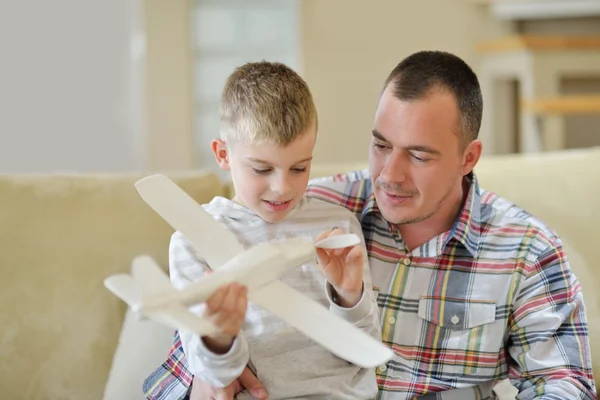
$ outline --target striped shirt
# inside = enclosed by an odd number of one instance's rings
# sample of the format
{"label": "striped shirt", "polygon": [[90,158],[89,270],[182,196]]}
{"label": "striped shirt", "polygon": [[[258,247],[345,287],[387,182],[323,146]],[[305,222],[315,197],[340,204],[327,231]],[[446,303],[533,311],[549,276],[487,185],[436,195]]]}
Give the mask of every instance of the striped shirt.
{"label": "striped shirt", "polygon": [[[474,174],[469,175],[470,188],[462,211],[450,230],[409,251],[396,231],[392,230],[379,211],[367,170],[311,182],[307,195],[341,205],[355,213],[360,220],[367,245],[373,285],[379,306],[383,341],[395,351],[395,357],[377,369],[379,392],[377,399],[408,399],[469,400],[494,398],[492,388],[499,381],[508,378],[519,391],[519,399],[598,399],[592,373],[587,321],[581,288],[570,268],[559,238],[552,230],[528,213],[504,199],[480,188]],[[190,381],[175,348],[168,362],[175,368],[165,382]]]}
{"label": "striped shirt", "polygon": [[[374,368],[368,369],[358,367],[338,357],[287,324],[273,314],[250,302],[247,309],[245,324],[228,352],[220,356],[207,349],[198,334],[180,331],[181,346],[187,358],[187,368],[190,373],[216,387],[225,387],[239,376],[248,363],[265,387],[272,399],[372,399],[378,392]],[[222,197],[217,197],[203,208],[232,231],[245,248],[264,242],[296,237],[304,237],[312,241],[321,233],[335,226],[345,231],[357,234],[361,239],[365,254],[363,281],[366,289],[358,304],[351,308],[340,308],[331,299],[332,291],[323,274],[315,262],[299,266],[285,273],[279,280],[315,301],[377,339],[381,341],[381,334],[377,304],[373,293],[367,254],[361,227],[355,215],[344,208],[316,199],[303,198],[297,207],[283,220],[274,224],[265,221],[252,211]],[[202,257],[186,240],[181,233],[175,232],[172,237],[169,250],[170,277],[174,287],[181,290],[193,282],[201,279],[210,268]],[[171,396],[152,395],[153,398],[181,398],[184,394]],[[200,316],[203,311],[203,307],[194,307],[190,310]],[[240,393],[236,399],[252,399],[248,393]]]}

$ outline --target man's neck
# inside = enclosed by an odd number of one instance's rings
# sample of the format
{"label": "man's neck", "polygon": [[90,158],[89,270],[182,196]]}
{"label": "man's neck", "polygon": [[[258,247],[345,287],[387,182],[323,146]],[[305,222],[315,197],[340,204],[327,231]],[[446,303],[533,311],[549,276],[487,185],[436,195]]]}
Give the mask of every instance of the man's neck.
{"label": "man's neck", "polygon": [[429,241],[435,237],[450,230],[456,221],[462,211],[470,186],[468,179],[464,179],[463,184],[450,194],[444,201],[440,208],[437,212],[430,217],[420,222],[398,226],[398,230],[404,242],[407,249],[411,251]]}

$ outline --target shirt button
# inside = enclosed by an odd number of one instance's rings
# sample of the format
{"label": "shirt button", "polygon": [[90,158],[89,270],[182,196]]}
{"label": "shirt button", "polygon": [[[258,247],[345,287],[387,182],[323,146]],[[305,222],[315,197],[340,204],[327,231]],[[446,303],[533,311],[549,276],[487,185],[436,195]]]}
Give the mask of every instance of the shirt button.
{"label": "shirt button", "polygon": [[391,324],[395,324],[396,320],[395,317],[389,317],[388,322]]}
{"label": "shirt button", "polygon": [[404,258],[402,261],[402,262],[405,266],[409,266],[411,262],[409,258]]}
{"label": "shirt button", "polygon": [[454,315],[451,319],[451,322],[456,325],[459,321],[459,320],[458,316]]}
{"label": "shirt button", "polygon": [[385,372],[387,370],[387,366],[386,365],[382,365],[379,367],[380,371],[381,372]]}

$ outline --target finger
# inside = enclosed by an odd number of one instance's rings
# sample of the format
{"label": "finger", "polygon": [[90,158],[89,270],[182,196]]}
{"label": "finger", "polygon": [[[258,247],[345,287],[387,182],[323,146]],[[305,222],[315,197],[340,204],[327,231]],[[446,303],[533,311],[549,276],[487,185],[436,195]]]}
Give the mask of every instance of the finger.
{"label": "finger", "polygon": [[245,288],[238,285],[230,287],[230,288],[220,310],[211,317],[211,321],[219,328],[222,333],[234,336],[238,334],[244,322],[245,318],[246,307],[240,307],[240,301],[243,306],[247,301],[246,292]]}
{"label": "finger", "polygon": [[351,248],[350,249],[346,257],[347,261],[354,264],[358,264],[362,267],[364,257],[364,253],[362,248],[359,246],[355,246]]}
{"label": "finger", "polygon": [[345,248],[337,249],[333,250],[335,257],[336,257],[342,260],[345,260],[347,256],[352,249],[351,247],[347,247]]}
{"label": "finger", "polygon": [[214,400],[234,400],[235,393],[234,392],[231,385],[223,389],[217,389],[215,394],[214,396]]}
{"label": "finger", "polygon": [[228,289],[220,308],[221,311],[230,314],[234,314],[236,310],[237,300],[240,295],[242,286],[236,283],[233,283],[228,286]]}
{"label": "finger", "polygon": [[317,248],[316,251],[317,258],[319,266],[322,268],[328,264],[330,259],[330,257],[326,249]]}
{"label": "finger", "polygon": [[248,367],[246,367],[240,376],[240,381],[243,387],[247,389],[252,395],[254,397],[261,400],[267,399],[268,394],[262,384]]}
{"label": "finger", "polygon": [[329,236],[340,235],[345,233],[345,231],[343,229],[335,227],[336,228],[332,229]]}
{"label": "finger", "polygon": [[247,288],[246,286],[242,286],[237,301],[236,309],[239,316],[240,315],[244,320],[246,312],[247,308]]}
{"label": "finger", "polygon": [[332,229],[324,231],[319,234],[315,240],[315,242],[317,242],[326,238],[330,236],[343,234],[345,232],[339,228],[335,227],[332,228]]}
{"label": "finger", "polygon": [[349,248],[342,248],[338,249],[326,249],[326,250],[328,257],[328,261],[331,262],[336,259],[339,263],[344,261],[346,256],[351,249]]}
{"label": "finger", "polygon": [[364,253],[361,248],[357,246],[351,250],[347,255],[345,261],[347,269],[349,273],[358,275],[362,277],[364,265]]}
{"label": "finger", "polygon": [[210,316],[217,312],[221,307],[221,305],[228,291],[228,286],[222,286],[215,291],[209,298],[206,302],[206,316]]}
{"label": "finger", "polygon": [[328,237],[332,231],[331,230],[327,230],[322,232],[316,237],[315,242],[315,243]]}

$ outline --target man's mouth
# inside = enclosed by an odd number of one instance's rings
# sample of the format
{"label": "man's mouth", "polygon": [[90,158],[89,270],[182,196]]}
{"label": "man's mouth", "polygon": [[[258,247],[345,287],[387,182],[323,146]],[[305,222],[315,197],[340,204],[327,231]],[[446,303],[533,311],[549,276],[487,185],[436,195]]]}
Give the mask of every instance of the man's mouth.
{"label": "man's mouth", "polygon": [[384,194],[388,201],[395,204],[400,204],[411,199],[412,197],[411,195],[392,193],[385,191],[383,191]]}

